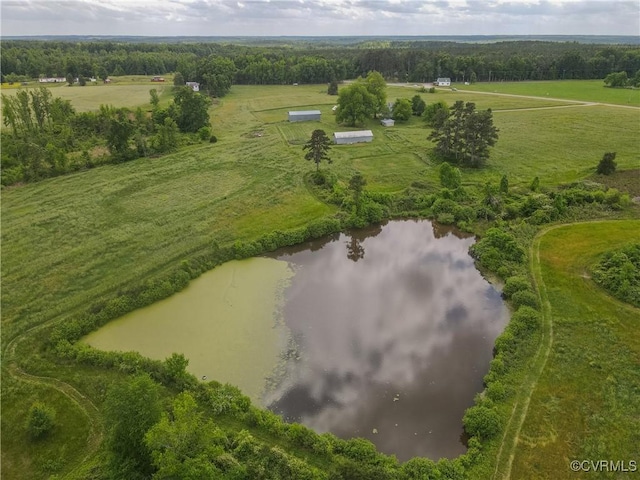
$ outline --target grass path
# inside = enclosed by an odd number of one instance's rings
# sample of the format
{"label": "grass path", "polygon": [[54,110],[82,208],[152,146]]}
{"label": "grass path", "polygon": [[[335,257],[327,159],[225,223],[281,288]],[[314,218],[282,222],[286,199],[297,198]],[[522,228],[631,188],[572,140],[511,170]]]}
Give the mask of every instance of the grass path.
{"label": "grass path", "polygon": [[[496,458],[496,465],[492,480],[510,480],[514,460],[523,426],[528,413],[530,402],[549,359],[554,339],[554,324],[552,314],[552,309],[547,290],[542,274],[542,266],[540,258],[540,246],[544,236],[554,230],[579,225],[604,223],[611,222],[604,220],[595,220],[593,221],[554,225],[541,230],[534,239],[530,248],[530,267],[533,277],[534,286],[538,292],[542,316],[542,327],[540,344],[529,366],[528,373],[519,390]],[[613,303],[626,309],[632,308],[627,305],[612,298]]]}
{"label": "grass path", "polygon": [[551,315],[551,309],[541,271],[539,250],[541,239],[544,235],[553,229],[566,226],[565,224],[545,228],[537,234],[530,248],[529,254],[530,258],[530,268],[533,274],[534,286],[538,292],[540,303],[542,307],[542,327],[540,344],[533,359],[529,373],[524,381],[514,404],[513,410],[506,427],[505,431],[497,457],[493,480],[510,480],[511,469],[522,426],[526,417],[532,395],[548,359],[553,341],[553,323]]}
{"label": "grass path", "polygon": [[15,354],[16,350],[21,342],[25,340],[30,334],[34,334],[54,323],[58,319],[54,318],[30,329],[15,337],[7,346],[2,355],[6,373],[20,381],[35,384],[54,389],[63,395],[79,408],[88,421],[89,429],[84,455],[75,467],[62,478],[75,478],[74,475],[84,468],[86,463],[99,449],[104,436],[104,430],[100,412],[97,407],[91,400],[69,384],[53,377],[40,376],[29,374],[18,366]]}

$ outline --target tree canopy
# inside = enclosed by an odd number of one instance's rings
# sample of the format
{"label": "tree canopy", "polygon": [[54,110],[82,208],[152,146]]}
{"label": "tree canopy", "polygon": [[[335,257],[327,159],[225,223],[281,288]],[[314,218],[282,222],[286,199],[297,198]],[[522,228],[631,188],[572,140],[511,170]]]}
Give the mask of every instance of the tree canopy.
{"label": "tree canopy", "polygon": [[310,140],[303,146],[303,150],[308,150],[304,159],[313,161],[316,165],[316,169],[319,170],[319,165],[323,160],[328,163],[332,163],[332,161],[328,154],[331,147],[331,142],[324,131],[325,130],[317,129],[312,132]]}
{"label": "tree canopy", "polygon": [[498,129],[493,125],[492,110],[477,111],[474,103],[470,102],[465,104],[461,101],[457,101],[453,106],[447,118],[439,125],[435,126],[428,138],[436,142],[436,153],[444,159],[470,167],[481,167],[489,156],[489,147],[495,145],[498,138]]}
{"label": "tree canopy", "polygon": [[368,118],[375,114],[377,106],[377,100],[375,96],[371,94],[361,82],[358,82],[340,89],[338,97],[338,107],[336,111],[336,123],[344,123],[350,126],[354,126],[357,124],[362,124]]}

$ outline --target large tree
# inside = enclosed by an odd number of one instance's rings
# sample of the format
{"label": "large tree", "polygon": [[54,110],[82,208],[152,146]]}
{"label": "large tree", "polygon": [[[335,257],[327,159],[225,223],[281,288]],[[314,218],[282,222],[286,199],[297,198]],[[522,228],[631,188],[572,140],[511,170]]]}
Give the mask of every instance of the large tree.
{"label": "large tree", "polygon": [[485,111],[476,111],[475,103],[469,102],[465,104],[461,101],[457,101],[451,109],[447,117],[438,122],[429,136],[436,144],[436,151],[441,158],[468,166],[480,168],[489,156],[489,147],[495,145],[498,138],[498,130],[493,124],[492,113],[490,109]]}
{"label": "large tree", "polygon": [[408,121],[412,114],[412,106],[410,101],[405,98],[397,99],[393,105],[392,114],[393,119],[401,121]]}
{"label": "large tree", "polygon": [[185,132],[195,133],[201,128],[209,124],[209,119],[208,108],[210,104],[210,99],[203,95],[195,92],[189,87],[185,86],[183,87],[178,87],[174,99],[174,103],[177,108],[177,118],[175,119],[180,131]]}
{"label": "large tree", "polygon": [[162,419],[145,434],[145,444],[150,449],[154,465],[158,469],[153,478],[197,479],[212,478],[223,478],[223,473],[213,462],[224,453],[223,445],[227,440],[222,431],[218,428],[198,410],[197,404],[190,392],[183,392],[177,396],[173,403],[172,415],[162,414]]}
{"label": "large tree", "polygon": [[106,444],[111,454],[111,467],[114,478],[148,478],[153,471],[150,452],[145,442],[145,434],[161,418],[161,406],[158,385],[147,375],[142,375],[132,379],[125,383],[114,385],[108,390],[104,405],[105,423],[107,430]]}
{"label": "large tree", "polygon": [[338,107],[336,113],[336,122],[341,123],[345,123],[350,126],[354,126],[357,124],[361,124],[375,113],[377,99],[367,89],[362,83],[355,83],[347,87],[342,88],[339,92],[338,99]]}
{"label": "large tree", "polygon": [[319,170],[319,165],[323,160],[329,163],[333,162],[327,154],[331,147],[331,142],[324,130],[317,129],[312,132],[310,140],[303,146],[303,150],[308,150],[304,159],[313,161],[316,165],[318,172]]}
{"label": "large tree", "polygon": [[373,115],[375,119],[377,114],[381,113],[386,105],[387,98],[386,93],[386,82],[381,74],[376,71],[370,71],[364,81],[367,90],[375,99]]}

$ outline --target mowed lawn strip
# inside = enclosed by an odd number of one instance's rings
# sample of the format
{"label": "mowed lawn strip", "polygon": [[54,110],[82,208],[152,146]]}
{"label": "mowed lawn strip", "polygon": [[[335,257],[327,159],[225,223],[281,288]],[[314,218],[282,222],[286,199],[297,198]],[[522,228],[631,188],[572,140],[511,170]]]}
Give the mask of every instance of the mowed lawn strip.
{"label": "mowed lawn strip", "polygon": [[[600,460],[625,461],[636,460],[640,436],[640,310],[619,302],[595,285],[589,277],[589,269],[605,251],[618,248],[637,239],[640,231],[640,220],[594,222],[564,226],[549,230],[540,240],[540,269],[550,304],[553,327],[553,342],[549,358],[532,397],[516,450],[511,475],[512,479],[533,479],[594,478],[593,474],[571,472],[570,460]],[[619,478],[613,473],[599,472],[598,478]]]}

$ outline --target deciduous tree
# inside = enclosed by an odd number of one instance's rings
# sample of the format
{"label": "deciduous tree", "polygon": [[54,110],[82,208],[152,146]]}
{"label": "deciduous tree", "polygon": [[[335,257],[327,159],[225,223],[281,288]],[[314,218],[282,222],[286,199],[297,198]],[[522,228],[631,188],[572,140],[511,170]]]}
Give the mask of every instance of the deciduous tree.
{"label": "deciduous tree", "polygon": [[408,121],[412,114],[412,107],[411,102],[407,99],[403,98],[396,100],[393,106],[392,112],[392,116],[395,120],[402,121]]}
{"label": "deciduous tree", "polygon": [[355,83],[347,87],[342,88],[339,92],[338,99],[338,107],[336,113],[336,122],[354,126],[357,124],[361,124],[375,113],[377,100],[367,89],[362,83]]}
{"label": "deciduous tree", "polygon": [[153,471],[151,460],[150,450],[145,443],[145,433],[161,419],[161,408],[158,385],[147,375],[142,375],[132,379],[125,383],[114,385],[108,390],[104,405],[105,423],[107,430],[106,442],[111,454],[111,467],[115,476],[119,478],[148,478]]}

